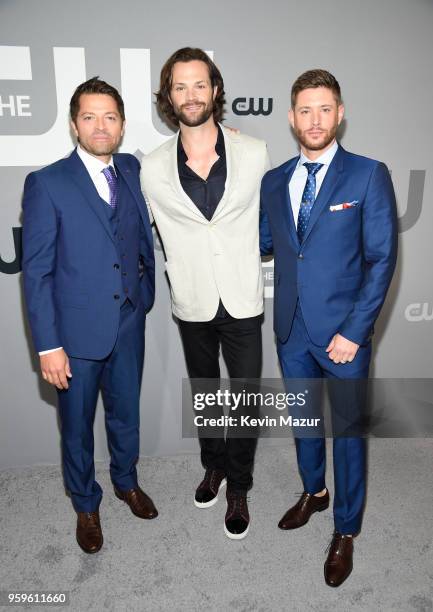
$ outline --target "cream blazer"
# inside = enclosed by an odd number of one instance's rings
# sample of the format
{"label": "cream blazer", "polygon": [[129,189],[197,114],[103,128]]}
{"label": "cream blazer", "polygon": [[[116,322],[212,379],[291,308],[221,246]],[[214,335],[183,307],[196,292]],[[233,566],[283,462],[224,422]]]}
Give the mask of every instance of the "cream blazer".
{"label": "cream blazer", "polygon": [[170,284],[173,314],[181,320],[199,322],[209,321],[216,315],[220,297],[229,314],[235,318],[255,317],[263,312],[263,281],[259,245],[259,204],[261,179],[270,166],[265,142],[242,134],[235,134],[221,126],[224,136],[227,166],[227,176],[224,193],[211,221],[207,220],[182,188],[178,174],[177,153],[178,133],[142,160],[141,183],[144,196],[162,241],[166,259],[165,265]]}

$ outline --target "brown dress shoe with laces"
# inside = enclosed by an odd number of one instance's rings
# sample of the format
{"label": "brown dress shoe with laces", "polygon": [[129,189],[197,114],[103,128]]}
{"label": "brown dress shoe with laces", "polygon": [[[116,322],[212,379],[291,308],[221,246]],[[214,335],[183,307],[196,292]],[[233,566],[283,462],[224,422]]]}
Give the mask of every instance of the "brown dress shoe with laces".
{"label": "brown dress shoe with laces", "polygon": [[90,554],[98,552],[101,548],[103,544],[103,537],[100,523],[99,512],[95,511],[96,512],[77,512],[77,519],[76,538],[79,545],[83,551]]}
{"label": "brown dress shoe with laces", "polygon": [[314,512],[320,512],[328,508],[329,504],[329,493],[327,489],[325,495],[318,497],[308,493],[303,492],[297,503],[287,511],[278,524],[278,528],[285,530],[296,529],[306,524]]}
{"label": "brown dress shoe with laces", "polygon": [[114,487],[115,494],[118,498],[124,501],[130,508],[133,514],[138,517],[144,519],[152,519],[158,516],[158,512],[150,497],[139,487],[125,491],[121,491]]}
{"label": "brown dress shoe with laces", "polygon": [[336,587],[340,586],[350,574],[353,568],[353,537],[335,532],[332,539],[327,559],[324,566],[324,571],[325,581],[329,586]]}

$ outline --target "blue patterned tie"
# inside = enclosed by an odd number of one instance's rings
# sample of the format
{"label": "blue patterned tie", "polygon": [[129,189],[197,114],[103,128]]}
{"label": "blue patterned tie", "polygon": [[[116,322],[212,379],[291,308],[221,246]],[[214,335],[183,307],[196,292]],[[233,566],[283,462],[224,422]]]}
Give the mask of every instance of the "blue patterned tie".
{"label": "blue patterned tie", "polygon": [[302,164],[307,168],[308,174],[306,184],[302,196],[302,198],[298,216],[297,227],[297,232],[300,244],[302,243],[308,224],[315,199],[316,185],[316,174],[324,164],[318,163],[306,163]]}
{"label": "blue patterned tie", "polygon": [[116,209],[118,201],[118,181],[113,166],[108,166],[102,170],[102,171],[107,181],[109,187],[110,193],[110,200],[109,204],[112,209]]}

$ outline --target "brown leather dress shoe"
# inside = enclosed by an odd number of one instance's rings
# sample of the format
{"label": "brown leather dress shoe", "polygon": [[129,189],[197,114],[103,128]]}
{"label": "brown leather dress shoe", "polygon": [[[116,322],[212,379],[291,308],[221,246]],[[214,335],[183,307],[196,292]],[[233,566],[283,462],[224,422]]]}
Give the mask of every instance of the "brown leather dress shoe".
{"label": "brown leather dress shoe", "polygon": [[296,529],[306,524],[314,512],[320,512],[328,508],[329,504],[329,493],[327,489],[325,495],[318,497],[308,493],[304,492],[296,504],[287,511],[278,524],[278,528],[285,530]]}
{"label": "brown leather dress shoe", "polygon": [[125,491],[121,491],[114,487],[115,495],[126,503],[127,503],[134,515],[143,519],[152,519],[158,516],[158,512],[151,499],[140,487],[138,487]]}
{"label": "brown leather dress shoe", "polygon": [[329,586],[336,587],[340,586],[350,574],[353,568],[353,537],[335,532],[331,543],[327,559],[324,566],[324,571],[325,581]]}
{"label": "brown leather dress shoe", "polygon": [[90,554],[98,552],[101,548],[103,544],[103,537],[100,523],[99,512],[95,511],[96,512],[77,512],[77,519],[76,538],[79,545],[83,551]]}

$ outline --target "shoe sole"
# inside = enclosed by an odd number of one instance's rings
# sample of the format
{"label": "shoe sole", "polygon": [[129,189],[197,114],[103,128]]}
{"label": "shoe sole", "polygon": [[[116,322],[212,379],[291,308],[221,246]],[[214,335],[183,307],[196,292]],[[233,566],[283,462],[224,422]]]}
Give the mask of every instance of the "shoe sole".
{"label": "shoe sole", "polygon": [[246,537],[248,533],[249,529],[249,524],[247,527],[245,531],[239,534],[235,534],[231,532],[227,529],[225,522],[224,525],[224,530],[225,534],[229,539],[236,540],[240,540]]}
{"label": "shoe sole", "polygon": [[221,482],[217,493],[215,497],[211,501],[207,502],[198,502],[198,501],[194,499],[194,505],[198,508],[207,508],[211,507],[217,503],[218,499],[218,495],[222,487],[226,485],[227,483],[226,478],[224,478]]}
{"label": "shoe sole", "polygon": [[308,519],[304,522],[298,525],[291,527],[283,527],[279,525],[278,524],[278,528],[285,531],[294,530],[300,528],[304,526],[308,523],[311,518],[312,515],[316,513],[324,511],[329,508],[329,502],[327,505],[321,508],[319,508],[313,511]]}

